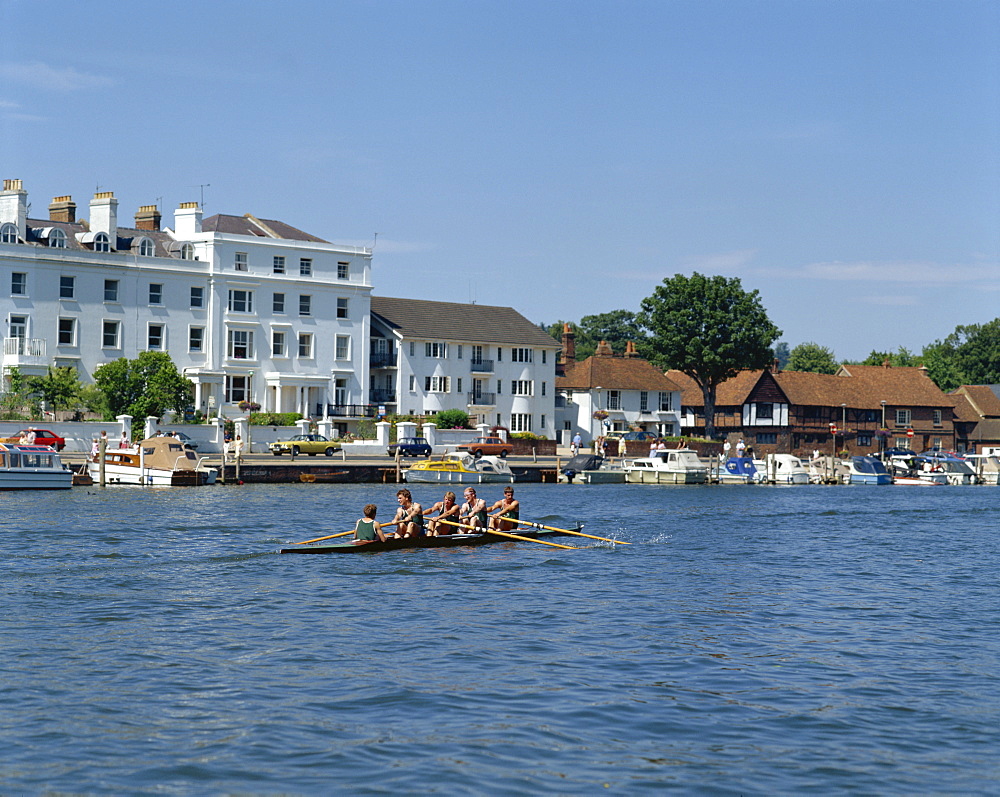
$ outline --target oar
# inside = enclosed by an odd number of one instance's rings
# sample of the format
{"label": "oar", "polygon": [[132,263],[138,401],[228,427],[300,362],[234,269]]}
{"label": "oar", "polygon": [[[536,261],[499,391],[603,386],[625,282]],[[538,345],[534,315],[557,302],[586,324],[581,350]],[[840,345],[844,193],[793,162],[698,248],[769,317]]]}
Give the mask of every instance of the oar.
{"label": "oar", "polygon": [[480,532],[492,534],[522,541],[534,542],[564,549],[576,550],[577,548],[573,546],[568,546],[537,539],[486,528],[481,528],[465,525],[444,520],[437,521],[439,522],[465,529],[469,529],[474,532]]}
{"label": "oar", "polygon": [[302,545],[312,543],[333,538],[345,536],[354,533],[354,529],[350,531],[348,531],[326,536],[321,537],[301,542],[293,543],[291,544]]}
{"label": "oar", "polygon": [[628,542],[610,539],[588,534],[573,530],[556,528],[533,522],[521,520],[516,521],[520,525],[524,525],[533,528],[554,531],[571,535],[575,535],[618,544],[633,544]]}

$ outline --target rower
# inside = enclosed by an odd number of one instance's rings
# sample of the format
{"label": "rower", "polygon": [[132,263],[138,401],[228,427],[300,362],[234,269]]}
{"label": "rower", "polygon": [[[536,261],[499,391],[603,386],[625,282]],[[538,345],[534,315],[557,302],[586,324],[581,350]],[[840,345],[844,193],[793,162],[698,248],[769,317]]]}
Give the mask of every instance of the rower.
{"label": "rower", "polygon": [[397,538],[416,537],[423,535],[423,511],[420,504],[413,502],[409,489],[404,488],[397,491],[397,500],[400,505],[390,525],[397,525],[397,531],[395,535]]}
{"label": "rower", "polygon": [[465,503],[462,506],[460,512],[460,519],[462,523],[474,527],[473,531],[487,528],[487,510],[485,500],[478,498],[475,488],[469,487],[464,490]]}
{"label": "rower", "polygon": [[447,491],[442,501],[435,503],[428,511],[432,513],[436,512],[437,516],[427,519],[428,536],[435,536],[451,534],[458,531],[457,527],[440,522],[443,520],[458,523],[461,507],[457,504],[455,492]]}
{"label": "rower", "polygon": [[514,498],[514,490],[512,486],[507,486],[504,490],[504,496],[488,509],[490,513],[496,512],[490,515],[490,528],[497,530],[508,531],[516,529],[518,525],[517,521],[519,517],[519,501]]}
{"label": "rower", "polygon": [[381,525],[375,519],[377,511],[377,506],[373,504],[367,504],[363,510],[363,517],[357,521],[354,534],[355,534],[354,544],[362,544],[377,540],[385,542],[386,537],[381,529]]}

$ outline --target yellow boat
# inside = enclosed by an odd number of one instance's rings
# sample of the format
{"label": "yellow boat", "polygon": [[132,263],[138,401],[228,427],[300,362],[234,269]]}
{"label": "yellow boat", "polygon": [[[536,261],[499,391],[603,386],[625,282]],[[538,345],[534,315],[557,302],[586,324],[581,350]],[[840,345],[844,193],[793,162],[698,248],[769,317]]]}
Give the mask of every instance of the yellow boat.
{"label": "yellow boat", "polygon": [[498,457],[486,456],[475,458],[470,454],[452,453],[441,459],[429,459],[417,462],[403,472],[404,481],[415,483],[513,483],[514,477],[506,461]]}

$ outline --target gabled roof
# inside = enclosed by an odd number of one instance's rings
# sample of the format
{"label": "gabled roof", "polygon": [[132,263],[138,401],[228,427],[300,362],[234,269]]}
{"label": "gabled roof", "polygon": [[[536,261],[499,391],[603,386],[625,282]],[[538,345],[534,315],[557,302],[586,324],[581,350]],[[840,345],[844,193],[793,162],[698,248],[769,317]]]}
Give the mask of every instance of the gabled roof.
{"label": "gabled roof", "polygon": [[371,312],[405,339],[439,340],[553,349],[559,349],[561,344],[512,308],[505,307],[371,296]]}
{"label": "gabled roof", "polygon": [[[740,371],[736,376],[719,385],[716,391],[716,406],[739,406],[743,404],[759,380],[763,372],[759,370]],[[681,388],[681,405],[695,407],[704,405],[702,390],[692,378],[677,370],[668,370],[665,375]]]}
{"label": "gabled roof", "polygon": [[960,395],[964,397],[975,412],[977,417],[992,418],[1000,418],[1000,400],[991,386],[985,385],[964,385],[953,391],[953,395]]}
{"label": "gabled roof", "polygon": [[202,221],[202,232],[215,232],[223,234],[240,235],[268,238],[324,243],[328,242],[280,221],[259,219],[250,214],[239,216],[223,214],[216,214]]}
{"label": "gabled roof", "polygon": [[926,369],[919,367],[851,366],[840,366],[835,378],[848,378],[856,391],[852,399],[857,403],[846,402],[853,408],[880,408],[882,399],[889,405],[901,406],[951,407],[952,403],[948,398],[927,375]]}
{"label": "gabled roof", "polygon": [[591,390],[598,387],[617,390],[677,391],[681,388],[660,370],[644,359],[636,357],[627,357],[600,355],[593,355],[582,361],[566,364],[564,376],[556,378],[556,388],[568,390]]}
{"label": "gabled roof", "polygon": [[954,409],[955,419],[959,421],[976,424],[983,418],[972,404],[966,395],[958,392],[953,392],[947,395],[954,401]]}

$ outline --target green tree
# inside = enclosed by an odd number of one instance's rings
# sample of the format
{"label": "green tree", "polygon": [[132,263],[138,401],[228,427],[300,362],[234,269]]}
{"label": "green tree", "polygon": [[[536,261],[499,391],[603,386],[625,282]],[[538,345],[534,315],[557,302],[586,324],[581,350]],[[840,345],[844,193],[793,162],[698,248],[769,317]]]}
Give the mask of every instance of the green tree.
{"label": "green tree", "polygon": [[923,359],[929,375],[942,390],[952,390],[963,384],[995,384],[1000,382],[1000,317],[984,324],[960,325],[942,341],[936,341],[924,348]]}
{"label": "green tree", "polygon": [[80,402],[80,394],[83,387],[79,379],[76,369],[69,367],[48,367],[46,377],[35,377],[28,380],[31,389],[54,410],[66,410],[76,407]]}
{"label": "green tree", "polygon": [[168,410],[181,411],[191,403],[193,392],[193,384],[181,375],[166,352],[143,352],[134,360],[121,358],[101,366],[94,372],[95,381],[107,398],[107,418],[112,419],[121,414],[127,414],[140,419],[150,415],[158,417]]}
{"label": "green tree", "polygon": [[738,278],[707,277],[696,272],[689,277],[679,274],[664,279],[651,296],[642,301],[641,324],[651,332],[645,347],[652,361],[662,367],[677,369],[693,379],[702,390],[705,409],[706,436],[713,437],[716,394],[718,385],[745,369],[763,368],[773,360],[771,346],[781,333],[770,321],[760,301],[758,291],[745,292]]}
{"label": "green tree", "polygon": [[31,414],[35,412],[35,401],[28,381],[15,365],[8,370],[6,376],[7,390],[3,392],[0,402],[0,415],[3,419],[20,420],[24,417],[23,412],[24,408],[28,407]]}
{"label": "green tree", "polygon": [[789,347],[787,342],[782,341],[774,344],[773,351],[774,358],[778,361],[779,368],[783,370],[786,368],[790,355]]}
{"label": "green tree", "polygon": [[873,350],[866,359],[858,364],[880,366],[888,361],[891,366],[896,367],[916,367],[921,365],[921,359],[904,347],[900,347],[896,352],[880,351]]}
{"label": "green tree", "polygon": [[[576,360],[580,361],[594,354],[597,346],[601,341],[606,341],[615,353],[620,354],[625,351],[627,343],[631,340],[638,348],[644,343],[647,333],[635,312],[626,310],[615,310],[605,313],[584,316],[578,323],[570,322],[574,331]],[[543,327],[552,337],[561,342],[563,333],[564,321],[560,321]]]}
{"label": "green tree", "polygon": [[829,374],[834,374],[838,367],[833,351],[814,342],[808,342],[800,344],[791,350],[787,365],[787,370],[793,371]]}
{"label": "green tree", "polygon": [[433,420],[439,429],[469,429],[469,417],[466,412],[458,409],[450,409],[435,413]]}

